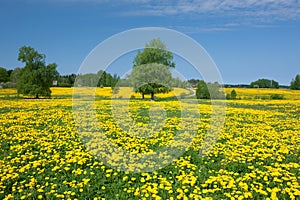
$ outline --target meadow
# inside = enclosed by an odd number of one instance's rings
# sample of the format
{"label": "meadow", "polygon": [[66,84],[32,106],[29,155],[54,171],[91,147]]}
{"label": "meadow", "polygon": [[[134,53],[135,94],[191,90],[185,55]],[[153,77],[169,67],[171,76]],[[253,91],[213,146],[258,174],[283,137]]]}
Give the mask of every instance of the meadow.
{"label": "meadow", "polygon": [[[211,102],[207,100],[199,100],[196,105],[185,101],[189,112],[186,117],[194,123],[191,129],[196,130],[196,134],[182,154],[165,167],[149,172],[136,173],[112,166],[122,159],[120,155],[112,156],[114,163],[102,159],[94,155],[91,146],[83,144],[82,138],[77,131],[73,113],[72,88],[52,88],[52,99],[29,99],[18,97],[14,89],[0,89],[0,199],[127,199],[185,199],[271,199],[300,199],[300,91],[257,89],[236,89],[239,100],[226,100],[226,116],[224,125],[211,151],[205,156],[201,155],[202,145],[211,123]],[[114,100],[109,99],[112,94],[111,88],[98,88],[96,92],[95,106],[98,123],[103,129],[105,138],[118,147],[134,154],[155,152],[166,145],[172,145],[176,136],[180,131],[179,125],[182,119],[179,103],[174,94],[181,96],[190,94],[189,90],[177,89],[172,93],[158,95],[158,100],[152,103],[147,95],[145,101],[140,100],[140,95],[129,96],[129,119],[122,118],[124,107],[120,106],[118,112],[114,114],[112,102],[121,105],[130,92],[130,88],[122,89]],[[284,100],[256,99],[259,91],[259,95],[284,94]],[[145,135],[133,135],[136,131],[127,126],[132,120]],[[164,108],[166,114],[160,114],[154,110],[150,113],[151,107]],[[192,112],[199,112],[199,118],[193,117]],[[155,115],[157,119],[151,120],[151,115]],[[154,130],[152,126],[163,127]],[[232,88],[225,91],[231,92]]]}

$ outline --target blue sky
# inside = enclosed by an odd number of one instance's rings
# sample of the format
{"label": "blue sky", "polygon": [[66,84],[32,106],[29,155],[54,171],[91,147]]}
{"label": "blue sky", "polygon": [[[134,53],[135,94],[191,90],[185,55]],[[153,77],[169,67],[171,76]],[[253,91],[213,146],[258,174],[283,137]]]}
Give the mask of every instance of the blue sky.
{"label": "blue sky", "polygon": [[[1,0],[0,5],[0,66],[11,69],[24,66],[17,59],[19,48],[24,45],[29,45],[47,56],[47,63],[54,62],[58,63],[58,71],[62,74],[76,73],[83,61],[93,48],[110,36],[129,29],[143,27],[164,27],[182,32],[195,40],[204,47],[216,64],[225,83],[249,83],[259,78],[268,78],[273,79],[284,85],[288,85],[298,72],[300,75],[300,0],[207,0],[177,0],[171,1],[129,0],[14,0]],[[114,63],[130,66],[134,54],[130,54],[125,58]],[[186,78],[199,78],[192,70],[184,70]],[[184,69],[184,62],[178,60],[178,69]]]}

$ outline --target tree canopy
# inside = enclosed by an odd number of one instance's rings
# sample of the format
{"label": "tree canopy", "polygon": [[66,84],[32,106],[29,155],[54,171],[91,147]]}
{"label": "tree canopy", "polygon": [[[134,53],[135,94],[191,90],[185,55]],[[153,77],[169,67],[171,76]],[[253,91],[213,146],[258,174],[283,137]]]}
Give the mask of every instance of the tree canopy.
{"label": "tree canopy", "polygon": [[257,81],[251,82],[250,87],[255,88],[253,87],[266,88],[279,88],[279,83],[273,80],[265,79],[258,79]]}
{"label": "tree canopy", "polygon": [[294,78],[291,82],[290,88],[294,90],[300,90],[300,74],[297,74],[295,78],[295,80]]}
{"label": "tree canopy", "polygon": [[149,43],[145,45],[145,49],[142,51],[138,51],[138,52],[134,59],[133,64],[134,67],[137,66],[152,63],[162,64],[169,67],[175,67],[175,63],[173,61],[173,54],[169,51],[167,49],[165,44],[158,38],[154,39],[152,39]]}
{"label": "tree canopy", "polygon": [[46,66],[45,61],[46,55],[38,53],[35,49],[29,46],[24,46],[19,49],[19,53],[18,60],[26,64],[18,75],[17,84],[17,89],[19,94],[35,96],[35,98],[39,98],[40,96],[51,97],[51,92],[50,88],[53,84],[53,80],[58,77],[58,73],[56,70],[57,65],[54,62]]}

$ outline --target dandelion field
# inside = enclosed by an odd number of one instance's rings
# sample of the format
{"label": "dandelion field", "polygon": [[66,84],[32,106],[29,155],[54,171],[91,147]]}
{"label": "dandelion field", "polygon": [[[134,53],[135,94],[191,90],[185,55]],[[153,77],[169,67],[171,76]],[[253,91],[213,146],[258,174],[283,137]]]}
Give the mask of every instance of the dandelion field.
{"label": "dandelion field", "polygon": [[[253,99],[227,100],[225,123],[216,143],[208,155],[202,157],[199,152],[205,135],[210,125],[211,107],[210,102],[206,100],[200,100],[196,108],[200,110],[199,119],[190,119],[196,121],[193,127],[197,133],[188,149],[179,157],[165,167],[151,172],[131,173],[116,169],[104,163],[92,154],[82,142],[77,132],[72,109],[72,99],[68,88],[56,88],[53,92],[53,99],[6,99],[6,95],[14,95],[12,90],[7,94],[0,90],[2,97],[0,107],[0,199],[300,199],[300,191],[300,93],[296,93],[283,100],[257,100]],[[127,134],[113,122],[110,106],[111,100],[122,105],[122,100],[96,99],[97,116],[107,138],[111,141],[127,151],[136,153],[156,151],[161,147],[171,142],[180,122],[180,112],[177,101],[165,94],[166,100],[152,102],[148,100],[142,101],[133,97],[130,101],[130,116],[138,125],[141,130],[149,124],[163,124],[164,128],[159,132],[146,139],[132,134]],[[165,108],[166,112],[165,120],[160,120],[160,114],[157,121],[150,121],[149,107],[155,105]],[[108,96],[112,92],[104,88],[98,92],[101,97]],[[190,92],[179,90],[177,94],[186,93]],[[122,129],[126,129],[126,124],[124,120]]]}

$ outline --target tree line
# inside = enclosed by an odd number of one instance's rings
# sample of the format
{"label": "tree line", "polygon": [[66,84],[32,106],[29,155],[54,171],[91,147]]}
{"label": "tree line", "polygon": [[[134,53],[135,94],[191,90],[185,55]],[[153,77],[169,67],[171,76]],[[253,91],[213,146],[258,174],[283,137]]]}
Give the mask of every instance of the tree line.
{"label": "tree line", "polygon": [[[196,97],[201,99],[218,99],[226,98],[235,99],[237,95],[234,90],[229,94],[225,95],[219,92],[221,87],[225,86],[218,83],[207,83],[202,80],[192,79],[187,81],[183,81],[178,78],[172,77],[171,69],[175,68],[175,64],[172,53],[168,51],[166,46],[158,37],[147,43],[142,51],[139,50],[133,61],[132,71],[126,78],[122,79],[116,74],[111,74],[103,70],[101,70],[96,73],[60,75],[56,69],[57,67],[56,63],[51,63],[47,65],[45,60],[46,56],[38,52],[30,46],[22,46],[19,50],[18,60],[24,63],[24,67],[10,70],[0,67],[0,87],[16,87],[19,94],[23,94],[37,97],[42,96],[50,97],[51,93],[50,87],[56,86],[65,87],[70,87],[74,86],[81,87],[105,87],[128,86],[133,87],[134,91],[141,93],[142,97],[146,94],[150,94],[153,101],[156,93],[165,93],[171,91],[173,87],[180,87],[184,88],[197,87],[196,93]],[[279,88],[279,84],[276,80],[263,79],[259,79],[244,87],[261,88]],[[300,75],[298,74],[291,82],[289,89],[300,90]]]}
{"label": "tree line", "polygon": [[[276,89],[281,87],[282,88],[288,88],[294,90],[300,90],[300,74],[297,74],[295,78],[291,80],[290,86],[286,86],[280,85],[278,84],[280,83],[274,80],[266,79],[265,78],[259,79],[250,83],[251,84],[224,84],[223,87],[228,88],[274,88]],[[194,88],[197,87],[199,82],[203,80],[197,79],[191,79],[187,81],[191,84]]]}
{"label": "tree line", "polygon": [[[48,84],[52,87],[73,87],[76,79],[79,75],[80,76],[81,84],[82,86],[86,86],[90,87],[94,86],[99,87],[113,87],[116,82],[120,80],[120,77],[115,74],[113,75],[102,70],[101,69],[98,73],[94,74],[90,73],[91,74],[81,74],[77,75],[73,73],[69,75],[61,75],[57,72],[56,77],[55,75],[52,79],[51,85],[50,83]],[[25,72],[23,68],[16,68],[13,70],[6,70],[5,68],[1,67],[0,68],[0,82],[3,88],[16,88],[18,80],[22,79],[21,75]]]}

